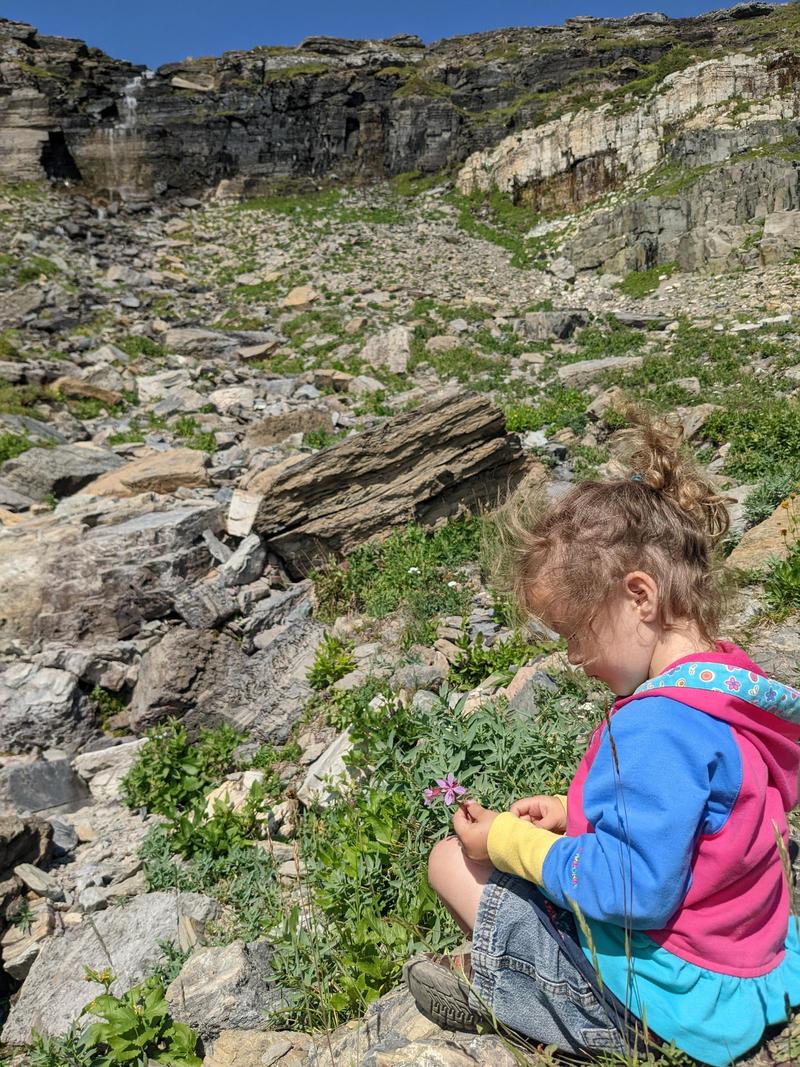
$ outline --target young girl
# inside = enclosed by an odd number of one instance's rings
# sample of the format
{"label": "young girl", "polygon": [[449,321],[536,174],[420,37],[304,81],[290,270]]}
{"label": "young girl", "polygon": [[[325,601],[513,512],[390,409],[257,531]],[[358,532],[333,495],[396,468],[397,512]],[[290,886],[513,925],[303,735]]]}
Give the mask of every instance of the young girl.
{"label": "young girl", "polygon": [[455,834],[434,846],[429,861],[429,881],[472,941],[471,962],[421,957],[406,965],[406,979],[422,1011],[445,1027],[470,1030],[490,1018],[530,1039],[571,1051],[632,1049],[670,1041],[698,1060],[723,1066],[756,1045],[770,1025],[784,1022],[800,1000],[800,940],[790,904],[781,852],[788,841],[786,814],[796,803],[800,750],[800,693],[768,677],[739,647],[716,638],[722,596],[712,550],[729,526],[724,501],[679,452],[680,434],[634,415],[632,427],[617,436],[627,473],[613,481],[581,483],[517,534],[515,591],[521,605],[566,638],[569,661],[607,684],[617,697],[605,722],[596,730],[566,797],[527,796],[500,814],[469,800],[453,817]]}

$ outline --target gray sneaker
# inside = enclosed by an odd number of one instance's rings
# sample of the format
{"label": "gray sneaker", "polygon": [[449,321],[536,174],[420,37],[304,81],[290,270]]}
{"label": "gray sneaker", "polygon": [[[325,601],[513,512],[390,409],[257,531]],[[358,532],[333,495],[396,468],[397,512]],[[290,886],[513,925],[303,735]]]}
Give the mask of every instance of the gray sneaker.
{"label": "gray sneaker", "polygon": [[477,1032],[478,1024],[485,1026],[491,1023],[488,1015],[471,1007],[469,1003],[469,985],[461,972],[455,971],[443,963],[434,961],[430,956],[422,954],[413,958],[404,965],[403,977],[420,1011],[429,1019],[444,1028],[469,1032]]}

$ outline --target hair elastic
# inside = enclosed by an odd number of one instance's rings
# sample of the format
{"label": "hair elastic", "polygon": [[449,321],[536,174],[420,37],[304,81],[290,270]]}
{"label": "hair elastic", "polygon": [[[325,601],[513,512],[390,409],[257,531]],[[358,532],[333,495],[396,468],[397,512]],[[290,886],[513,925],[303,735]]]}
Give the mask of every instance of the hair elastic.
{"label": "hair elastic", "polygon": [[641,482],[642,481],[642,477],[639,473],[635,473],[631,475],[631,479],[629,480]]}

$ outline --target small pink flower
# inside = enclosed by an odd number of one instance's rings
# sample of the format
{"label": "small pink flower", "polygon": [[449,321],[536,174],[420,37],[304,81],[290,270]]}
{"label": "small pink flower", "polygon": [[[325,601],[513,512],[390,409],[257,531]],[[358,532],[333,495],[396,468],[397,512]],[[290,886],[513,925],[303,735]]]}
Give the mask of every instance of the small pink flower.
{"label": "small pink flower", "polygon": [[727,688],[731,691],[737,691],[741,689],[741,684],[735,677],[731,676],[725,680],[725,684]]}
{"label": "small pink flower", "polygon": [[441,789],[444,794],[443,798],[443,802],[448,806],[454,803],[457,797],[466,793],[466,789],[456,781],[452,772],[449,772],[444,779],[437,780],[437,784]]}
{"label": "small pink flower", "polygon": [[424,789],[424,802],[426,806],[430,806],[437,797],[441,795],[441,789],[434,787]]}

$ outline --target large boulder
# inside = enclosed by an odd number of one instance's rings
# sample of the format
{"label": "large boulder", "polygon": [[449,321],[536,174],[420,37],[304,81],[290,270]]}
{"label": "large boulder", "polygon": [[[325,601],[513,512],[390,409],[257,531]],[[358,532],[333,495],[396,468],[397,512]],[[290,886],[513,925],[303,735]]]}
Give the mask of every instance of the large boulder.
{"label": "large boulder", "polygon": [[443,390],[437,397],[414,412],[401,414],[312,456],[280,473],[263,499],[253,525],[297,574],[303,574],[332,555],[343,555],[370,538],[412,521],[431,523],[481,502],[493,502],[524,474],[528,465],[516,436],[506,434],[502,413],[484,396],[471,392]]}
{"label": "large boulder", "polygon": [[283,743],[313,692],[306,678],[324,631],[324,627],[308,619],[297,618],[272,626],[261,645],[249,656],[237,641],[225,633],[176,627],[143,656],[139,679],[130,704],[119,720],[139,732],[170,716],[180,717],[191,730],[226,722],[260,740]]}
{"label": "large boulder", "polygon": [[126,906],[114,907],[95,915],[57,937],[48,938],[44,943],[9,1014],[0,1039],[9,1046],[30,1044],[33,1029],[45,1036],[63,1034],[78,1017],[81,1010],[101,989],[87,985],[84,968],[110,969],[115,978],[110,992],[120,995],[143,978],[163,956],[161,941],[177,942],[181,916],[188,916],[202,923],[214,915],[217,906],[208,897],[193,893],[179,894],[160,892],[137,896]]}
{"label": "large boulder", "polygon": [[127,500],[75,497],[69,501],[69,509],[0,530],[0,637],[16,639],[29,645],[39,641],[86,646],[119,641],[136,635],[146,621],[163,617],[172,612],[176,594],[187,584],[205,575],[212,560],[203,536],[204,530],[222,531],[221,506],[207,501],[170,502],[149,494]]}

